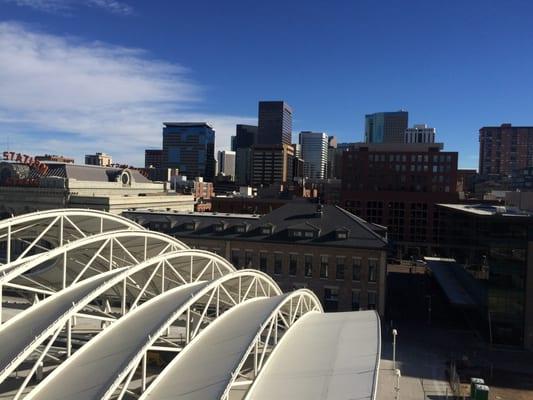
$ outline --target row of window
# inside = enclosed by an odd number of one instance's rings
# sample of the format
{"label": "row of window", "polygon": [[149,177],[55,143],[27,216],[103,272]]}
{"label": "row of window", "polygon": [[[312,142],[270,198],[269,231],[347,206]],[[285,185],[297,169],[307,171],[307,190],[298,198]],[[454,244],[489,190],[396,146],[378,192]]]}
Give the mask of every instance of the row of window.
{"label": "row of window", "polygon": [[[338,280],[343,280],[347,278],[347,270],[346,257],[340,256],[335,257],[335,265],[330,265],[330,256],[326,255],[320,255],[319,278],[324,279],[328,279],[334,277]],[[269,263],[268,252],[259,252],[258,269],[264,272],[268,272],[269,266],[273,271],[273,275],[283,275],[283,253],[273,253],[273,261]],[[241,252],[238,248],[231,251],[230,261],[235,267],[253,268],[257,265],[254,261],[254,252],[248,250],[244,251],[244,260],[241,256]],[[355,281],[361,281],[362,258],[354,257],[351,260],[351,279]],[[299,258],[298,254],[288,254],[288,276],[296,276],[298,272]],[[313,278],[313,256],[306,253],[303,257],[303,272],[305,277],[309,278]],[[378,266],[378,259],[368,259],[368,282],[377,282]],[[331,271],[334,266],[336,271]]]}
{"label": "row of window", "polygon": [[[360,291],[352,290],[351,309],[354,311],[358,311],[364,309],[369,309],[369,310],[377,308],[377,293],[370,290],[367,294],[367,301],[366,308],[364,308],[362,300]],[[338,288],[325,287],[324,290],[324,295],[323,300],[325,311],[329,312],[333,312],[338,311],[339,296],[339,292]]]}

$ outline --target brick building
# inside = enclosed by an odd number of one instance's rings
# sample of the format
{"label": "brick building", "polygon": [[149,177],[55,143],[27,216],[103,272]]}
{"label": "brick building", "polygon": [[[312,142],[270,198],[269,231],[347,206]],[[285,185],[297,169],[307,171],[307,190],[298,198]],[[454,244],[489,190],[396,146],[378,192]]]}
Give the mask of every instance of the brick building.
{"label": "brick building", "polygon": [[355,144],[343,154],[343,177],[341,187],[341,203],[343,207],[370,222],[386,226],[388,230],[389,238],[394,246],[398,256],[418,256],[431,254],[434,241],[433,225],[435,217],[435,204],[444,202],[451,203],[458,201],[457,188],[457,172],[458,152],[441,152],[442,144],[362,144]]}
{"label": "brick building", "polygon": [[499,127],[484,127],[479,130],[479,173],[482,175],[503,175],[508,176],[515,170],[533,166],[533,127],[514,127],[510,124],[503,124]]}
{"label": "brick building", "polygon": [[212,251],[225,257],[237,268],[255,268],[268,273],[278,282],[284,291],[305,286],[314,291],[329,311],[342,311],[364,309],[376,309],[383,316],[385,302],[386,254],[387,242],[385,229],[365,221],[339,207],[327,205],[322,207],[312,203],[290,203],[263,216],[239,214],[201,213],[175,213],[140,211],[127,211],[123,215],[153,230],[168,233],[193,247]]}

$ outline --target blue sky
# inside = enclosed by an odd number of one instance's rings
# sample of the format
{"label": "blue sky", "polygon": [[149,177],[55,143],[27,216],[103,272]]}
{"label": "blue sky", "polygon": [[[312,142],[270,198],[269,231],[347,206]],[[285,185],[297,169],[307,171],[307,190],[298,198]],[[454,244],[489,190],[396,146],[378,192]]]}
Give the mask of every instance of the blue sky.
{"label": "blue sky", "polygon": [[516,125],[533,125],[533,23],[533,2],[527,0],[443,1],[414,0],[398,1],[355,0],[347,1],[220,1],[0,0],[0,133],[0,147],[30,153],[52,152],[81,157],[85,152],[107,151],[119,162],[142,165],[144,147],[159,147],[161,140],[161,122],[168,120],[206,120],[216,127],[218,148],[227,147],[235,124],[256,122],[258,100],[285,99],[294,109],[293,131],[316,130],[337,136],[340,141],[362,141],[364,113],[408,109],[411,123],[426,123],[437,128],[437,137],[448,150],[460,151],[460,167],[477,167],[477,130],[482,126],[510,122]]}

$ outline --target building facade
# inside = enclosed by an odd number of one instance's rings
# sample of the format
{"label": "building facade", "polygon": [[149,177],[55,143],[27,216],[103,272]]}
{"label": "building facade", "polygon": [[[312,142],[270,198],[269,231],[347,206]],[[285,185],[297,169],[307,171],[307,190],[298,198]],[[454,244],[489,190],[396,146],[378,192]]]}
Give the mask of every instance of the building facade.
{"label": "building facade", "polygon": [[165,122],[163,129],[163,157],[164,167],[169,168],[178,168],[181,175],[184,175],[191,179],[198,177],[202,177],[207,181],[212,181],[215,174],[215,156],[214,152],[215,136],[215,130],[208,124],[203,122],[197,123],[187,123]]}
{"label": "building facade", "polygon": [[97,152],[96,154],[92,155],[85,155],[85,164],[88,165],[93,165],[107,167],[111,166],[113,162],[111,156],[106,154],[106,153]]}
{"label": "building facade", "polygon": [[389,144],[374,145],[357,144],[343,154],[343,167],[341,197],[341,205],[364,219],[387,227],[390,241],[399,257],[429,255],[435,243],[433,229],[436,204],[444,202],[451,203],[458,201],[457,188],[457,168],[458,152],[441,152],[442,144],[411,144],[407,145]]}
{"label": "building facade", "polygon": [[164,158],[163,156],[164,154],[162,149],[146,149],[145,152],[145,168],[163,168],[163,162]]}
{"label": "building facade", "polygon": [[149,181],[139,170],[126,168],[104,167],[53,162],[47,165],[49,169],[44,173],[40,173],[25,165],[14,163],[0,163],[0,215],[5,216],[17,215],[30,212],[61,208],[86,208],[107,211],[116,214],[128,209],[143,208],[164,209],[184,211],[194,211],[194,200],[192,196],[179,195],[168,190],[166,183]]}
{"label": "building facade", "polygon": [[481,324],[481,330],[492,343],[499,344],[521,346],[533,351],[533,218],[532,214],[501,206],[442,204],[438,206],[439,217],[438,236],[439,252],[441,256],[455,259],[462,266],[461,270],[468,272],[467,279],[462,279],[460,283],[471,297],[476,300],[477,310]]}
{"label": "building facade", "polygon": [[291,144],[292,128],[292,108],[286,103],[282,101],[259,101],[258,120],[258,138],[257,143],[261,145],[279,145],[283,144],[287,145]]}
{"label": "building facade", "polygon": [[365,115],[365,143],[405,143],[405,131],[408,127],[408,111],[399,111],[397,112],[382,112]]}
{"label": "building facade", "polygon": [[322,179],[326,177],[328,157],[328,134],[321,132],[316,132],[304,131],[299,133],[299,143],[301,146],[301,156],[304,162],[304,177],[314,179]]}
{"label": "building facade", "polygon": [[322,301],[327,311],[342,311],[366,309],[375,309],[383,316],[385,301],[386,246],[385,231],[381,228],[368,223],[338,207],[332,206],[320,206],[310,203],[290,203],[262,216],[227,214],[208,214],[154,213],[140,211],[126,212],[123,215],[151,229],[168,233],[193,247],[212,251],[225,257],[239,268],[254,268],[270,274],[285,290],[306,287],[314,291]]}
{"label": "building facade", "polygon": [[425,124],[416,124],[411,128],[407,128],[405,131],[405,143],[435,143],[436,129],[429,127]]}
{"label": "building facade", "polygon": [[489,175],[509,176],[514,170],[529,167],[533,167],[533,127],[515,127],[510,124],[503,124],[498,127],[484,127],[479,130],[479,173],[484,176]]}
{"label": "building facade", "polygon": [[251,125],[241,125],[236,125],[236,132],[234,144],[235,148],[235,182],[241,186],[247,186],[251,184],[251,163],[252,147],[257,143],[258,127]]}
{"label": "building facade", "polygon": [[292,179],[293,169],[294,147],[289,144],[281,144],[277,145],[256,145],[252,148],[251,161],[252,173],[251,180],[253,186],[267,186],[273,184],[282,184]]}
{"label": "building facade", "polygon": [[222,151],[218,151],[217,155],[218,167],[218,173],[230,177],[234,180],[235,176],[236,158],[236,153],[233,151],[224,150]]}

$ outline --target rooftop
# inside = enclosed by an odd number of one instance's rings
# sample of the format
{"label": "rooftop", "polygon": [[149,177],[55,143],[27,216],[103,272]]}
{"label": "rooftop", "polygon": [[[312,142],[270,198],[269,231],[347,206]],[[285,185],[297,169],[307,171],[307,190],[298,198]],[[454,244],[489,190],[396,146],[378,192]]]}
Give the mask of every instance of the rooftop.
{"label": "rooftop", "polygon": [[[384,227],[370,223],[337,206],[308,203],[293,202],[280,207],[263,216],[244,214],[206,213],[182,213],[160,212],[152,210],[142,210],[130,211],[123,213],[127,217],[133,219],[142,225],[149,226],[154,223],[168,223],[168,233],[177,237],[233,239],[254,241],[287,242],[294,242],[300,244],[310,244],[318,246],[358,247],[367,248],[385,248],[387,244]],[[296,230],[317,232],[312,236],[290,234]],[[244,232],[238,232],[235,226],[247,223],[249,228]],[[222,231],[214,229],[214,225],[218,225],[222,223],[224,227]],[[187,225],[192,222],[196,223],[195,229],[191,230]],[[338,236],[339,230],[346,234]],[[272,228],[269,232],[263,228]]]}

